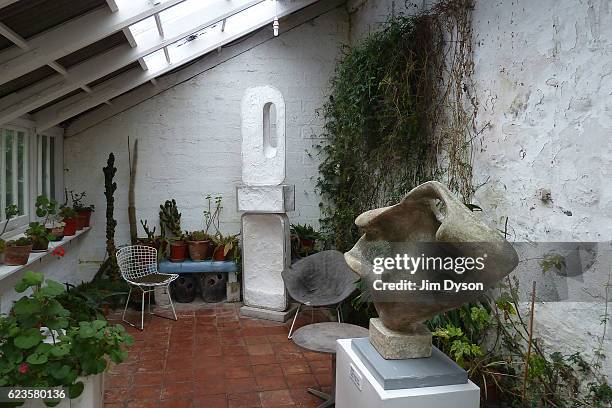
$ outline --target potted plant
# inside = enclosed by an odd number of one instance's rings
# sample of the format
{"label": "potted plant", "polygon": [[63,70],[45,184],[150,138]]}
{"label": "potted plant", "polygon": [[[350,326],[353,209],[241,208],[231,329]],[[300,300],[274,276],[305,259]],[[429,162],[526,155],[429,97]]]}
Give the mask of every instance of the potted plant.
{"label": "potted plant", "polygon": [[[5,217],[6,221],[5,222],[1,234],[0,232],[0,237],[2,237],[6,231],[10,220],[20,214],[17,205],[12,204],[5,207]],[[4,263],[5,252],[6,250],[6,242],[0,238],[0,262]]]}
{"label": "potted plant", "polygon": [[140,224],[141,224],[147,236],[146,238],[137,238],[137,244],[152,247],[158,250],[160,249],[161,240],[159,236],[155,236],[156,226],[151,230],[148,225],[148,220],[140,220]]}
{"label": "potted plant", "polygon": [[46,227],[42,224],[38,222],[31,222],[25,232],[26,237],[29,238],[32,244],[32,251],[48,251],[49,242],[51,238],[51,234],[48,232]]}
{"label": "potted plant", "polygon": [[160,224],[162,231],[162,237],[169,244],[170,252],[170,261],[175,262],[181,262],[185,260],[187,252],[187,245],[184,240],[184,235],[181,229],[181,214],[178,210],[175,199],[168,200],[162,205],[160,205],[160,210],[159,214],[160,220]]}
{"label": "potted plant", "polygon": [[169,258],[171,262],[182,262],[186,259],[187,253],[187,248],[188,248],[183,236],[182,235],[179,237],[168,238],[169,245],[170,249],[170,254]]}
{"label": "potted plant", "polygon": [[228,259],[236,257],[236,254],[239,249],[239,244],[238,235],[223,236],[222,234],[217,234],[213,239],[214,244],[213,261],[224,261]]}
{"label": "potted plant", "polygon": [[203,261],[207,258],[210,246],[210,242],[209,235],[205,231],[201,230],[202,231],[194,231],[187,235],[187,241],[189,253],[190,258],[194,261]]}
{"label": "potted plant", "polygon": [[300,256],[307,256],[315,252],[315,246],[317,242],[323,240],[324,238],[321,233],[317,232],[311,225],[291,224],[291,233],[292,241],[297,241],[297,249]]}
{"label": "potted plant", "polygon": [[[58,206],[56,201],[42,195],[37,197],[35,205],[36,207],[36,215],[44,220],[42,222],[49,234],[49,239],[52,241],[59,241],[64,237],[63,225],[59,225],[56,221]],[[34,245],[34,249],[36,249],[36,245]]]}
{"label": "potted plant", "polygon": [[32,251],[32,240],[27,237],[22,237],[15,240],[8,241],[6,244],[5,255],[4,261],[6,265],[16,266],[17,265],[26,265],[29,259],[30,252]]}
{"label": "potted plant", "polygon": [[90,226],[91,216],[95,209],[95,205],[84,205],[83,201],[86,196],[86,192],[76,193],[70,190],[71,199],[73,204],[73,208],[77,214],[77,229],[80,230]]}
{"label": "potted plant", "polygon": [[[31,288],[31,294],[23,297],[14,303],[11,312],[7,315],[0,315],[0,336],[3,340],[0,345],[0,387],[39,387],[48,388],[55,387],[71,400],[70,406],[80,408],[100,406],[100,396],[103,392],[103,373],[108,367],[110,361],[119,364],[127,358],[126,347],[134,342],[121,325],[110,326],[102,315],[94,312],[86,315],[88,320],[79,320],[79,316],[73,316],[58,299],[65,293],[64,285],[45,279],[41,273],[26,272],[23,279],[15,285],[15,291],[22,294]],[[26,402],[26,407],[43,406],[40,402]],[[45,405],[56,406],[59,400],[46,400]]]}
{"label": "potted plant", "polygon": [[64,228],[63,232],[64,236],[72,236],[76,234],[77,228],[77,215],[75,210],[66,206],[60,207],[59,215],[64,223]]}

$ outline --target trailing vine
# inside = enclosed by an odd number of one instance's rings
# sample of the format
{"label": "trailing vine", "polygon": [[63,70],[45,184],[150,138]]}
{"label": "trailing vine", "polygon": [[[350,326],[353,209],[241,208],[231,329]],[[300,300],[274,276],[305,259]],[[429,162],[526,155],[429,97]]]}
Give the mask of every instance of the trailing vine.
{"label": "trailing vine", "polygon": [[324,143],[317,146],[322,157],[317,184],[323,198],[321,226],[330,238],[330,244],[340,250],[348,250],[360,237],[353,220],[364,211],[396,202],[412,188],[425,181],[435,179],[443,181],[468,203],[472,196],[471,141],[476,131],[473,124],[478,102],[469,92],[470,86],[469,77],[472,72],[470,15],[472,0],[448,0],[440,3],[430,10],[415,16],[392,17],[380,31],[373,33],[355,46],[345,46],[331,82],[331,93],[321,112],[325,120]]}

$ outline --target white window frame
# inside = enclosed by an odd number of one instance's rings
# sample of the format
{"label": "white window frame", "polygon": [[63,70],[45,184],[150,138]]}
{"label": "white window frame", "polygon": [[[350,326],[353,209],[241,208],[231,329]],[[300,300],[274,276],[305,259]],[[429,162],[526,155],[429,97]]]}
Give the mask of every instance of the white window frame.
{"label": "white window frame", "polygon": [[[58,201],[61,205],[65,200],[64,195],[63,136],[63,129],[57,127],[49,129],[40,133],[37,132],[33,121],[23,118],[19,118],[7,124],[0,125],[0,129],[11,129],[21,131],[25,131],[27,142],[28,154],[25,159],[26,165],[26,170],[29,184],[27,188],[25,200],[27,204],[28,214],[10,220],[9,224],[2,239],[7,240],[24,232],[30,222],[39,220],[35,212],[35,199],[40,193],[39,169],[40,163],[38,159],[41,157],[38,151],[38,134],[54,138],[55,192],[55,197],[51,197]],[[0,222],[0,232],[4,227],[5,221]],[[0,177],[4,177],[4,173],[2,170]],[[4,137],[2,137],[0,143],[3,143]],[[0,208],[0,211],[4,211],[4,208]]]}

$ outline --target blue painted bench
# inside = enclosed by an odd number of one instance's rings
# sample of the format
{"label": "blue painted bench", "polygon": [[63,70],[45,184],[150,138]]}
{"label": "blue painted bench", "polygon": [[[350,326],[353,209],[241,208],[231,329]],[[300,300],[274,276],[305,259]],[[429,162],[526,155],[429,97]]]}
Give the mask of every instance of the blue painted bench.
{"label": "blue painted bench", "polygon": [[172,295],[178,302],[185,303],[193,301],[197,292],[200,292],[204,301],[211,302],[217,302],[222,301],[224,297],[226,301],[235,302],[240,300],[240,290],[237,281],[238,266],[232,261],[205,261],[195,262],[190,260],[186,260],[182,262],[171,262],[167,259],[159,263],[158,271],[162,273],[180,274],[180,277],[172,283],[171,287]]}

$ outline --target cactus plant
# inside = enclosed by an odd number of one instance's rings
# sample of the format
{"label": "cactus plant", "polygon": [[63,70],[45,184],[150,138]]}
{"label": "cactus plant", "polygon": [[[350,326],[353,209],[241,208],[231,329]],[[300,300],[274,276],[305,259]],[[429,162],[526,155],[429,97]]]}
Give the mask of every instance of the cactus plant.
{"label": "cactus plant", "polygon": [[182,237],[183,235],[181,227],[181,216],[176,205],[176,201],[174,199],[170,200],[166,200],[164,204],[160,206],[160,213],[159,211],[160,223],[164,231],[168,231],[178,238]]}

